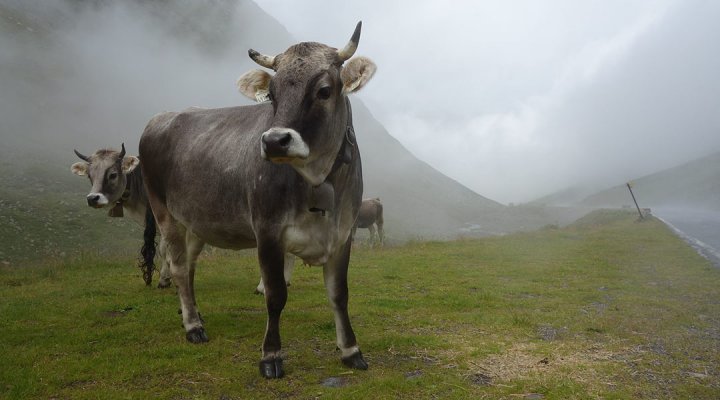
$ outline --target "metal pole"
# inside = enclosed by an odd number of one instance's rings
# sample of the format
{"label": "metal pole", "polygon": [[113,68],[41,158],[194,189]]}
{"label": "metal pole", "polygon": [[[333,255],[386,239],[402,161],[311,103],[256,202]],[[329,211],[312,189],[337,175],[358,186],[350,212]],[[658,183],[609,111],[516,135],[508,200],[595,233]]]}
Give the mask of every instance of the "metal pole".
{"label": "metal pole", "polygon": [[636,200],[633,192],[631,188],[631,186],[629,182],[626,184],[630,192],[637,209],[641,220],[644,219],[644,218]]}

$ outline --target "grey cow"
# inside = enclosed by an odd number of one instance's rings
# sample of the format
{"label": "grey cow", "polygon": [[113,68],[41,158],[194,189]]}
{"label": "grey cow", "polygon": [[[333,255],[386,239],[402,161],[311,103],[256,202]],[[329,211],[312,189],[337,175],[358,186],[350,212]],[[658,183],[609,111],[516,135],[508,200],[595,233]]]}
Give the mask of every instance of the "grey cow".
{"label": "grey cow", "polygon": [[353,233],[353,237],[356,228],[365,228],[369,229],[371,242],[374,242],[375,226],[377,227],[377,233],[381,247],[384,243],[384,227],[383,206],[379,198],[371,198],[369,199],[364,199],[362,203]]}
{"label": "grey cow", "polygon": [[248,106],[163,113],[151,118],[140,140],[140,155],[148,198],[160,230],[167,241],[173,281],[178,288],[187,340],[196,343],[209,341],[195,302],[194,275],[197,256],[205,244],[232,249],[257,247],[268,317],[259,366],[261,374],[267,378],[278,378],[284,376],[279,326],[280,316],[288,297],[283,271],[287,252],[299,257],[307,264],[322,266],[326,289],[335,317],[337,343],[343,363],[353,368],[364,369],[368,367],[359,348],[349,319],[347,273],[351,247],[350,235],[359,211],[362,195],[362,178],[360,154],[355,140],[348,94],[362,88],[375,72],[375,64],[364,56],[351,59],[359,42],[361,24],[359,22],[350,41],[341,51],[313,41],[300,43],[275,56],[269,56],[250,50],[249,55],[257,63],[276,72],[274,76],[263,70],[250,70],[239,79],[238,85],[242,93],[253,99],[266,99],[270,101]]}
{"label": "grey cow", "polygon": [[[71,167],[71,171],[76,175],[89,177],[91,185],[91,191],[86,197],[88,206],[95,208],[105,208],[110,207],[109,212],[110,217],[122,217],[126,213],[142,226],[146,226],[147,218],[152,219],[152,215],[149,211],[147,198],[139,165],[140,161],[137,157],[126,155],[124,143],[120,152],[110,149],[100,149],[88,157],[75,150],[75,154],[84,161],[75,163]],[[145,265],[153,263],[153,258],[159,259],[161,264],[160,281],[158,287],[170,287],[170,272],[165,255],[165,242],[161,238],[157,251],[157,257],[144,252],[143,256]],[[145,272],[145,280],[147,284],[151,284],[152,270]],[[153,232],[147,240],[154,240]]]}

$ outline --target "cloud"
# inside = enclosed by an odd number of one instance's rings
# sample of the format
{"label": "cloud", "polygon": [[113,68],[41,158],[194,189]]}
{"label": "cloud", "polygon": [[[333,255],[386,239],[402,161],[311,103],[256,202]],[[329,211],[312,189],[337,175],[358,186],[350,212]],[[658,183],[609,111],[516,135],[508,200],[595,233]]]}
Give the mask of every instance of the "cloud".
{"label": "cloud", "polygon": [[192,106],[217,107],[251,103],[237,93],[233,82],[252,64],[246,53],[250,45],[273,47],[278,42],[288,43],[287,32],[272,32],[258,38],[245,34],[245,29],[255,29],[260,12],[247,8],[255,5],[230,1],[218,2],[212,7],[191,3],[169,9],[156,2],[113,2],[98,5],[70,2],[52,2],[49,13],[43,5],[21,1],[10,2],[2,12],[27,24],[26,29],[17,24],[0,25],[6,32],[0,36],[0,90],[3,94],[0,98],[0,136],[6,149],[12,145],[56,150],[61,154],[73,157],[73,147],[88,154],[100,147],[118,147],[124,141],[129,152],[136,152],[138,140],[147,121],[158,112],[183,109]]}
{"label": "cloud", "polygon": [[[707,104],[718,104],[720,94],[714,72],[720,46],[719,5],[705,1],[643,1],[453,2],[451,6],[430,1],[396,2],[385,8],[373,2],[345,4],[341,13],[331,2],[316,0],[306,9],[281,6],[274,0],[259,0],[259,4],[280,20],[300,41],[321,35],[327,43],[362,16],[364,28],[360,51],[374,58],[379,68],[375,81],[362,94],[375,114],[402,144],[429,164],[481,194],[503,202],[525,201],[576,184],[602,186],[666,168],[720,149],[720,140],[710,137],[718,119]],[[327,24],[315,22],[317,8],[337,17]]]}
{"label": "cloud", "polygon": [[450,121],[440,122],[434,118],[425,118],[410,114],[393,114],[387,121],[390,132],[395,132],[412,151],[438,169],[478,192],[502,201],[525,200],[554,188],[561,189],[583,179],[570,165],[581,165],[588,157],[584,152],[584,140],[571,131],[548,128],[548,121],[563,113],[572,94],[594,84],[598,76],[617,66],[631,51],[636,42],[656,26],[664,14],[664,9],[642,17],[636,23],[609,38],[589,43],[575,54],[570,55],[547,92],[521,99],[516,107],[504,112],[460,116]]}

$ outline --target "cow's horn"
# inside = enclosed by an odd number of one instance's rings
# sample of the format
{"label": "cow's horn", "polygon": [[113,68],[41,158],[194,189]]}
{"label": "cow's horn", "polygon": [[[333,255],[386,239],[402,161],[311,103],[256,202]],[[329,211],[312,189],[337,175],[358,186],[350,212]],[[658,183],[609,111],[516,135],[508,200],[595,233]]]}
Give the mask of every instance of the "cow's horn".
{"label": "cow's horn", "polygon": [[352,57],[358,47],[360,35],[361,31],[362,21],[359,21],[351,38],[347,45],[343,49],[338,52],[338,57],[340,62],[343,62],[347,60]]}
{"label": "cow's horn", "polygon": [[80,153],[76,150],[74,149],[75,154],[81,159],[87,162],[90,162],[89,157],[86,156]]}
{"label": "cow's horn", "polygon": [[125,147],[123,142],[121,146],[121,151],[119,155],[119,159],[122,160],[124,157],[126,153]]}
{"label": "cow's horn", "polygon": [[268,56],[260,53],[252,49],[248,49],[248,53],[251,59],[259,65],[271,69],[275,69],[273,68],[275,57]]}

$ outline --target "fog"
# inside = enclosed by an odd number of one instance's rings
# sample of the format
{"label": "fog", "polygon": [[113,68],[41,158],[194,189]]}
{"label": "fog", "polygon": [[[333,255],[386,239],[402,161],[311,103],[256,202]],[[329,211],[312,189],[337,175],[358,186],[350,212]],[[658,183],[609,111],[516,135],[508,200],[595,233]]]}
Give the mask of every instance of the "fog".
{"label": "fog", "polygon": [[185,2],[38,1],[4,0],[0,4],[0,138],[4,154],[14,148],[47,149],[69,161],[74,147],[86,154],[101,146],[119,147],[121,141],[134,153],[145,122],[155,113],[193,106],[210,107],[249,104],[234,88],[235,78],[255,65],[247,58],[248,47],[270,54],[280,52],[295,41],[319,41],[335,46],[343,46],[358,19],[364,22],[359,54],[373,58],[379,68],[375,78],[358,96],[391,134],[420,159],[479,194],[503,203],[528,201],[569,187],[600,189],[720,151],[720,81],[716,77],[720,62],[720,3],[712,1],[498,1],[441,3],[429,1],[365,2],[337,2],[329,0],[286,2],[280,0]]}
{"label": "fog", "polygon": [[[0,122],[0,137],[7,151],[8,144],[30,149],[45,148],[49,153],[73,156],[73,147],[87,154],[101,147],[119,147],[123,140],[130,152],[135,152],[142,129],[153,114],[168,110],[179,110],[190,106],[217,107],[251,103],[236,92],[234,81],[253,64],[246,55],[251,39],[249,31],[257,31],[264,21],[248,17],[261,13],[252,2],[217,1],[210,7],[191,1],[176,3],[177,7],[165,7],[167,2],[33,2],[4,0],[0,6],[3,33],[0,37]],[[277,29],[253,40],[255,46],[288,46],[288,33]]]}
{"label": "fog", "polygon": [[720,150],[720,81],[717,77],[720,65],[720,3],[713,1],[486,1],[454,1],[450,3],[422,0],[343,2],[324,0],[293,2],[258,0],[258,4],[281,22],[294,36],[322,41],[336,36],[357,20],[363,19],[362,53],[374,58],[379,68],[376,78],[362,96],[389,132],[418,157],[477,192],[501,202],[522,202],[575,185],[596,190],[664,169]]}

